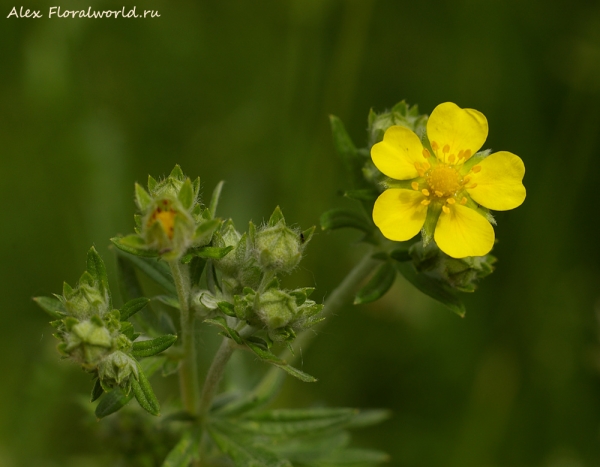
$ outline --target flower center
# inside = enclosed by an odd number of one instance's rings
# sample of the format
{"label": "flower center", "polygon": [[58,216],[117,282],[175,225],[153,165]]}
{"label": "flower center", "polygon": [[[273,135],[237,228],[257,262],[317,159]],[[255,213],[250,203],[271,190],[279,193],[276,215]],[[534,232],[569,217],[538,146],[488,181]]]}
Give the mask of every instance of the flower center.
{"label": "flower center", "polygon": [[168,201],[164,200],[162,201],[163,207],[159,206],[154,210],[147,223],[148,227],[159,221],[164,231],[167,235],[169,239],[173,239],[174,233],[174,227],[176,212],[174,209],[169,207]]}
{"label": "flower center", "polygon": [[426,175],[426,181],[429,187],[430,192],[434,193],[439,197],[449,197],[454,195],[461,187],[462,178],[455,168],[444,164],[441,164],[432,168]]}

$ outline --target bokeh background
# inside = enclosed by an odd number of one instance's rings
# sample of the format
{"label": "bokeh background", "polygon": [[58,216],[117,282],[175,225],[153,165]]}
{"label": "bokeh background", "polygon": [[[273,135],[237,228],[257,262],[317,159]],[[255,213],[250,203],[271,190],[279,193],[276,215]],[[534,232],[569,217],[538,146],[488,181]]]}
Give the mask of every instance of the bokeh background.
{"label": "bokeh background", "polygon": [[[2,1],[0,35],[0,220],[0,466],[85,466],[106,449],[94,437],[95,424],[81,402],[90,390],[89,378],[74,366],[59,360],[46,315],[35,306],[30,297],[60,291],[63,279],[75,284],[85,265],[85,251],[94,244],[106,259],[112,279],[115,269],[107,238],[132,231],[133,181],[145,182],[147,174],[166,175],[177,162],[190,177],[201,176],[205,195],[222,179],[227,181],[220,212],[242,227],[250,219],[261,223],[279,203],[290,222],[306,227],[316,224],[322,211],[345,204],[338,192],[347,185],[329,135],[328,114],[341,116],[357,146],[365,145],[368,108],[382,111],[404,98],[428,114],[441,101],[481,110],[491,123],[487,147],[515,152],[525,160],[528,198],[518,210],[497,214],[497,271],[466,297],[467,317],[461,320],[399,279],[386,299],[368,306],[345,308],[303,354],[303,368],[321,380],[313,385],[288,380],[278,404],[297,406],[317,404],[391,408],[394,417],[379,426],[354,434],[357,445],[389,451],[394,466],[418,467],[523,466],[572,467],[600,465],[599,219],[600,91],[600,6],[587,0],[421,0],[378,0],[128,1],[35,1],[22,5],[48,12],[48,6],[155,9],[162,16],[154,19],[6,19],[14,4]],[[315,285],[318,299],[326,297],[362,253],[355,232],[335,232],[314,237],[301,269],[289,279],[301,285]]]}

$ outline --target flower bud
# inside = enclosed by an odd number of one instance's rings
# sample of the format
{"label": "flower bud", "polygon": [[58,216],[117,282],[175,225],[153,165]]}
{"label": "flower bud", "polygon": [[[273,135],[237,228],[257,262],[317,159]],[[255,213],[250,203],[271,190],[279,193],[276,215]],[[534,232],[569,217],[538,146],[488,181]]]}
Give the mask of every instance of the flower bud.
{"label": "flower bud", "polygon": [[72,325],[68,331],[64,334],[64,346],[60,346],[62,350],[81,364],[84,368],[91,369],[95,367],[111,350],[113,343],[112,337],[108,329],[94,320],[85,320]]}
{"label": "flower bud", "polygon": [[119,351],[115,351],[109,355],[98,364],[98,375],[103,386],[104,387],[111,388],[117,386],[121,386],[128,381],[132,374],[137,380],[138,376],[138,370],[136,361],[131,357],[123,352]]}
{"label": "flower bud", "polygon": [[284,222],[280,222],[272,227],[267,227],[263,229],[256,234],[256,242],[257,258],[259,263],[264,269],[279,272],[289,272],[295,268],[300,262],[302,255],[302,247],[301,238],[299,233],[287,227]]}
{"label": "flower bud", "polygon": [[287,325],[294,317],[296,309],[296,299],[292,296],[281,290],[273,288],[268,290],[259,296],[258,303],[255,312],[262,322],[270,329],[276,329]]}

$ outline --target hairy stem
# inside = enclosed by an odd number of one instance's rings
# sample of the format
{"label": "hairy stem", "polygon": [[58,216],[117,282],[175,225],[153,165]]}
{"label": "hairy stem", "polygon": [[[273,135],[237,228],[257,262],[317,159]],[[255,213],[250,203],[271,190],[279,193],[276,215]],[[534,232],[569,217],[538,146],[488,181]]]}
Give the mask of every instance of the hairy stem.
{"label": "hairy stem", "polygon": [[190,285],[189,268],[176,260],[169,263],[179,299],[181,328],[181,337],[184,356],[179,372],[179,378],[182,401],[185,409],[192,414],[197,414],[199,406],[199,385],[196,358],[194,318],[194,314],[190,309]]}
{"label": "hairy stem", "polygon": [[205,420],[210,409],[212,401],[216,393],[220,381],[224,373],[226,365],[234,351],[234,343],[231,339],[224,337],[222,342],[214,357],[206,376],[200,399],[198,414],[202,424]]}

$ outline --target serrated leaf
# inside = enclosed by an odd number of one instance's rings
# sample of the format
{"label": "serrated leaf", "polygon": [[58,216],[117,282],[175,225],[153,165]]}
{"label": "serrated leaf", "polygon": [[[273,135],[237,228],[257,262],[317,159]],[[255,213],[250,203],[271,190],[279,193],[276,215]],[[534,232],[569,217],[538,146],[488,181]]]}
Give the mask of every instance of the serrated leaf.
{"label": "serrated leaf", "polygon": [[422,273],[417,273],[412,263],[406,262],[396,263],[396,267],[401,274],[412,284],[418,289],[425,294],[444,305],[459,316],[464,317],[466,310],[463,303],[454,291],[440,282]]}
{"label": "serrated leaf", "polygon": [[121,251],[117,251],[117,253],[132,263],[132,264],[169,293],[176,295],[176,291],[169,267],[164,262],[157,259],[147,258],[124,253]]}
{"label": "serrated leaf", "polygon": [[345,209],[337,209],[333,209],[322,214],[320,221],[322,230],[332,230],[349,227],[357,229],[367,234],[373,232],[373,224],[360,213],[355,211]]}
{"label": "serrated leaf", "polygon": [[282,220],[285,224],[285,220],[282,212],[279,206],[277,206],[271,215],[268,222],[268,226],[272,227],[277,225]]}
{"label": "serrated leaf", "polygon": [[120,250],[135,256],[140,257],[155,257],[159,254],[154,250],[147,249],[145,243],[142,238],[134,234],[132,234],[125,237],[114,237],[109,240]]}
{"label": "serrated leaf", "polygon": [[184,433],[179,441],[169,453],[163,463],[161,467],[189,467],[190,463],[198,457],[200,449],[200,434],[195,430],[189,430]]}
{"label": "serrated leaf", "polygon": [[165,335],[154,339],[134,342],[132,348],[132,356],[138,359],[155,355],[167,349],[177,341],[177,335]]}
{"label": "serrated leaf", "polygon": [[97,378],[92,389],[91,396],[91,402],[94,402],[104,394],[104,391],[100,382],[100,379]]}
{"label": "serrated leaf", "polygon": [[212,194],[209,206],[209,209],[210,217],[213,218],[215,217],[222,190],[224,183],[224,181],[220,181],[216,186]]}
{"label": "serrated leaf", "polygon": [[150,299],[144,297],[140,297],[129,301],[123,305],[120,309],[120,321],[126,321],[137,312],[142,310],[150,301]]}
{"label": "serrated leaf", "polygon": [[284,459],[279,459],[278,456],[264,447],[256,444],[251,438],[242,435],[236,432],[234,427],[229,424],[217,422],[209,425],[208,430],[211,436],[220,449],[222,451],[231,457],[236,467],[291,467],[291,463]]}
{"label": "serrated leaf", "polygon": [[373,302],[384,296],[393,284],[396,277],[396,270],[393,264],[387,261],[381,265],[373,276],[364,287],[363,286],[357,294],[354,300],[354,304],[363,304]]}
{"label": "serrated leaf", "polygon": [[63,318],[66,311],[61,301],[56,298],[40,296],[41,297],[34,297],[33,299],[40,308],[42,308],[52,319],[57,320]]}
{"label": "serrated leaf", "polygon": [[140,185],[137,183],[135,183],[135,197],[136,203],[140,211],[145,212],[152,203],[152,198],[148,192]]}
{"label": "serrated leaf", "polygon": [[128,395],[124,394],[122,390],[117,388],[108,393],[105,394],[100,401],[95,410],[95,414],[98,419],[101,419],[116,412],[126,405],[133,397],[133,393],[131,391]]}
{"label": "serrated leaf", "polygon": [[140,367],[138,372],[139,376],[138,380],[131,378],[132,386],[132,392],[141,407],[152,415],[158,416],[160,412],[160,406],[152,388],[146,376]]}
{"label": "serrated leaf", "polygon": [[178,194],[178,198],[181,203],[186,210],[188,210],[192,207],[195,200],[194,197],[194,192],[191,181],[188,177],[183,184]]}

